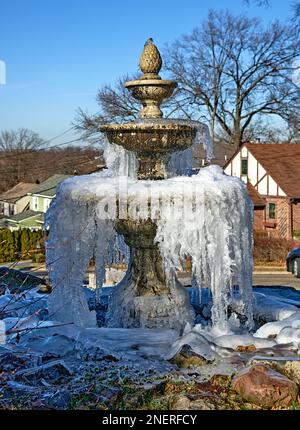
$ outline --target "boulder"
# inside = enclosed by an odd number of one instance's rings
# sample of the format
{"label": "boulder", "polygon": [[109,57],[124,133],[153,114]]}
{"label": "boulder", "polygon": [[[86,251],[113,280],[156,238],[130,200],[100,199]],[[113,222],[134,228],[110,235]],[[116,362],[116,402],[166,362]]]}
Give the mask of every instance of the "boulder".
{"label": "boulder", "polygon": [[289,379],[285,376],[277,372],[262,364],[255,364],[243,370],[233,379],[232,384],[234,390],[245,400],[266,408],[277,407],[287,407],[291,405],[291,403],[297,399],[298,389],[297,384]]}

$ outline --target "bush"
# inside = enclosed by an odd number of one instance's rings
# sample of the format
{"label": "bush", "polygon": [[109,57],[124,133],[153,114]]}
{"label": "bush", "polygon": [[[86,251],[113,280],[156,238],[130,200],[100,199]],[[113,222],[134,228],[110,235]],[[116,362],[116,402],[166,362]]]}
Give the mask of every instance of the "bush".
{"label": "bush", "polygon": [[285,263],[287,255],[293,248],[300,246],[300,243],[296,241],[273,237],[268,237],[258,234],[254,233],[254,248],[253,252],[254,260],[255,264],[263,264],[278,263],[276,264]]}
{"label": "bush", "polygon": [[294,230],[293,232],[293,236],[295,240],[300,241],[300,230]]}
{"label": "bush", "polygon": [[40,253],[35,253],[33,254],[31,260],[32,258],[32,262],[39,263],[44,263],[45,261],[45,253],[38,252]]}
{"label": "bush", "polygon": [[[0,229],[0,263],[14,261],[22,259],[31,259],[34,253],[39,255],[38,259],[41,260],[45,253],[44,250],[43,235],[43,231],[31,231],[27,229],[12,231],[5,229]],[[37,247],[39,248],[37,253]]]}

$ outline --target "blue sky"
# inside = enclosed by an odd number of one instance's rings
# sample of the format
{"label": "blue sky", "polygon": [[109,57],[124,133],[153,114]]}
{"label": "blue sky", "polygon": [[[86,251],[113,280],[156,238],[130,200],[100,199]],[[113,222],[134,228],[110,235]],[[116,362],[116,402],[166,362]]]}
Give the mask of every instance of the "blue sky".
{"label": "blue sky", "polygon": [[[242,0],[153,0],[149,2],[141,0],[125,1],[115,0],[0,0],[0,59],[6,63],[6,85],[0,85],[0,130],[26,127],[35,130],[43,137],[48,139],[68,129],[79,106],[93,112],[98,111],[95,99],[98,88],[105,83],[113,83],[120,75],[137,71],[139,57],[146,39],[151,36],[159,47],[190,31],[204,19],[209,8],[218,9],[228,9],[233,12],[238,13],[243,11],[251,16],[260,16],[267,21],[275,18],[284,19],[289,17],[290,10],[283,0],[271,0],[272,8],[247,7]],[[75,136],[71,132],[54,142],[71,139]]]}

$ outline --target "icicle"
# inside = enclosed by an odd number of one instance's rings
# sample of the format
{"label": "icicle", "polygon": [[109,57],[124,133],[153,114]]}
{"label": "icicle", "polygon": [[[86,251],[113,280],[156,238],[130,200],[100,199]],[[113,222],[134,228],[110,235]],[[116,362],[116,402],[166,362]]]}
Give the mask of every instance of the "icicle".
{"label": "icicle", "polygon": [[[77,325],[91,327],[96,325],[95,313],[90,312],[82,288],[85,273],[90,260],[93,255],[93,249],[95,241],[94,220],[92,212],[93,208],[84,202],[82,205],[75,205],[69,200],[58,195],[54,203],[51,207],[47,215],[48,223],[50,218],[50,236],[46,245],[47,259],[47,264],[50,280],[53,290],[49,298],[49,304],[50,312],[54,320]],[[63,201],[63,206],[61,203],[61,197]],[[81,222],[84,218],[85,222]]]}
{"label": "icicle", "polygon": [[204,124],[194,121],[185,121],[185,123],[190,123],[197,126],[197,131],[195,139],[191,147],[188,148],[183,151],[179,151],[171,154],[166,165],[168,177],[171,177],[177,175],[187,175],[189,176],[193,174],[193,155],[197,150],[198,145],[202,145],[206,153],[206,158],[209,163],[214,157],[213,151],[213,147],[208,127]]}
{"label": "icicle", "polygon": [[206,158],[209,163],[213,158],[214,157],[213,146],[208,126],[204,124],[200,123],[199,123],[195,141],[193,144],[194,147],[199,144],[202,145],[205,150],[206,154]]}
{"label": "icicle", "polygon": [[109,173],[110,176],[119,176],[136,177],[137,166],[137,162],[136,157],[134,153],[126,150],[122,147],[118,145],[111,143],[106,139],[105,143],[104,156]]}

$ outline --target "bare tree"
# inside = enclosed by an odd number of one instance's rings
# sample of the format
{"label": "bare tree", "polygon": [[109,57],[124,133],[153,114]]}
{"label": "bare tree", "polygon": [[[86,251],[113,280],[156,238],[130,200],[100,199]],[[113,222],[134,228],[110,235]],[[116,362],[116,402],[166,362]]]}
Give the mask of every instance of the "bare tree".
{"label": "bare tree", "polygon": [[104,123],[111,122],[120,122],[126,120],[128,121],[136,119],[140,110],[138,102],[134,99],[124,85],[126,81],[137,79],[136,76],[130,76],[126,75],[119,78],[114,86],[110,85],[105,85],[97,92],[96,100],[100,109],[98,113],[94,114],[90,114],[82,109],[80,107],[74,122],[74,127],[81,133],[83,138],[91,142],[101,139],[99,135],[99,126]]}
{"label": "bare tree", "polygon": [[37,149],[41,147],[45,142],[38,134],[26,128],[22,128],[16,131],[10,130],[12,131],[5,131],[1,132],[0,137],[0,150],[9,151],[24,151],[28,150]]}
{"label": "bare tree", "polygon": [[250,5],[252,3],[256,4],[258,6],[263,6],[267,7],[270,6],[270,1],[268,0],[242,0],[248,5]]}
{"label": "bare tree", "polygon": [[[165,115],[197,119],[206,119],[209,124],[213,141],[220,135],[225,136],[226,140],[238,147],[249,135],[254,133],[254,128],[261,118],[272,116],[282,117],[287,124],[290,117],[299,118],[299,86],[292,77],[298,69],[295,60],[300,53],[299,31],[288,24],[282,24],[276,21],[265,28],[259,19],[241,15],[235,16],[227,12],[210,11],[208,17],[201,26],[193,30],[191,34],[183,36],[168,47],[164,52],[165,68],[178,83],[179,87],[172,98],[163,104]],[[119,79],[115,86],[104,85],[98,93],[97,98],[100,109],[99,113],[92,115],[80,110],[74,126],[82,133],[84,138],[91,140],[99,140],[99,125],[104,122],[116,122],[132,120],[138,117],[140,106],[124,87],[125,81],[138,78],[126,76]],[[251,127],[251,133],[246,131]]]}
{"label": "bare tree", "polygon": [[300,143],[300,122],[299,117],[300,116],[291,114],[289,118],[288,119],[288,133],[287,140],[291,142],[298,143]]}
{"label": "bare tree", "polygon": [[293,15],[294,20],[299,20],[300,16],[300,1],[294,1],[291,6],[292,6],[293,13],[294,17]]}
{"label": "bare tree", "polygon": [[188,96],[188,104],[193,106],[195,112],[204,113],[210,121],[211,133],[213,138],[217,126],[224,132],[228,140],[237,147],[243,142],[245,132],[255,118],[259,115],[276,115],[286,120],[292,113],[298,117],[300,88],[292,81],[292,74],[295,60],[300,52],[299,32],[297,28],[275,22],[264,28],[259,19],[241,15],[236,17],[228,12],[210,11],[207,19],[200,27],[193,30],[191,34],[183,36],[167,48],[166,54],[167,62],[166,67],[171,73],[173,78],[179,82],[181,87],[181,94]]}
{"label": "bare tree", "polygon": [[102,154],[98,145],[94,147],[92,145],[84,147],[76,146],[71,146],[60,148],[44,148],[41,150],[37,149],[24,151],[0,151],[0,193],[7,190],[15,185],[19,182],[27,182],[34,183],[38,180],[40,183],[56,173],[63,174],[87,174],[98,170],[103,164]]}

